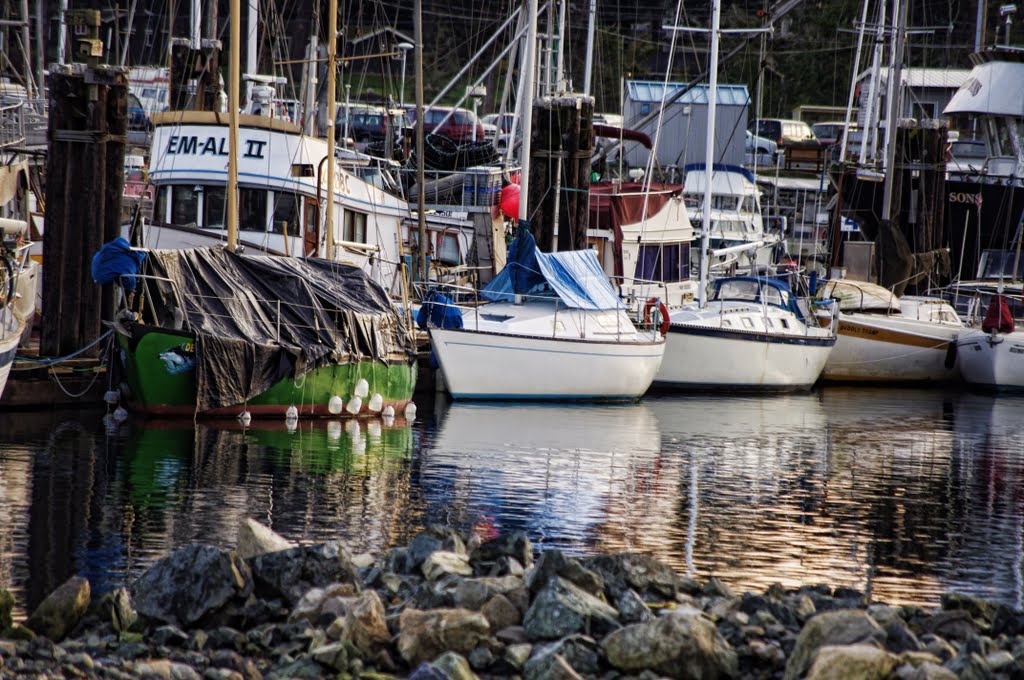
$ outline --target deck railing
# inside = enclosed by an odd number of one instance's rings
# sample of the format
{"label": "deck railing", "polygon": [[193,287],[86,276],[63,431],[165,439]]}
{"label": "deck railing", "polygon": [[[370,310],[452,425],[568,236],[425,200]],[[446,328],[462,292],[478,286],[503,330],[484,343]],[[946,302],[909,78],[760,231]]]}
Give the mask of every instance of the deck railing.
{"label": "deck railing", "polygon": [[22,102],[0,105],[0,149],[23,145],[25,141],[25,131],[24,106]]}

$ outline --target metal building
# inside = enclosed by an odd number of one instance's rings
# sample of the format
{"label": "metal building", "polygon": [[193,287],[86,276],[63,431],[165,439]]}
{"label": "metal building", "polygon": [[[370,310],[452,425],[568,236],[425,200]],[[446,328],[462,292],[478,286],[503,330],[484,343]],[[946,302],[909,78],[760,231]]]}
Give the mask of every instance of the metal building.
{"label": "metal building", "polygon": [[[704,162],[707,118],[708,87],[705,83],[694,87],[665,109],[661,122],[661,133],[657,143],[657,161],[664,169],[683,168],[687,163]],[[750,96],[745,85],[721,85],[717,87],[715,162],[742,165],[744,161],[744,147]],[[658,120],[636,128],[637,122],[659,107],[662,101],[668,99],[685,87],[687,83],[668,83],[667,88],[663,82],[655,81],[627,80],[623,114],[625,127],[645,131],[654,141]],[[631,166],[645,167],[648,159],[648,150],[638,143],[626,143],[624,159]]]}

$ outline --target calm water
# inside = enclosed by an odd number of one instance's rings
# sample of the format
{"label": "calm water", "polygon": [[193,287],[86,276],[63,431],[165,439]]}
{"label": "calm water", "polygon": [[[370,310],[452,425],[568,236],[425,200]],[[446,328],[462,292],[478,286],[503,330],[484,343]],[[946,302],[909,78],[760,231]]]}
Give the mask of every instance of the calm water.
{"label": "calm water", "polygon": [[1021,606],[1024,575],[1024,398],[935,391],[828,388],[806,395],[655,397],[633,405],[593,406],[422,404],[414,424],[304,422],[292,433],[281,422],[243,430],[187,422],[130,420],[119,426],[105,426],[102,411],[0,414],[0,586],[13,589],[24,611],[72,574],[86,575],[98,592],[122,585],[175,547],[197,540],[232,547],[241,518],[253,516],[294,541],[313,542],[341,537],[356,551],[378,551],[407,541],[430,522],[488,534],[524,528],[536,545],[581,553],[627,550],[648,552],[701,579],[716,575],[738,590],[762,590],[772,583],[848,585],[870,591],[875,600],[935,605],[941,592],[954,589]]}

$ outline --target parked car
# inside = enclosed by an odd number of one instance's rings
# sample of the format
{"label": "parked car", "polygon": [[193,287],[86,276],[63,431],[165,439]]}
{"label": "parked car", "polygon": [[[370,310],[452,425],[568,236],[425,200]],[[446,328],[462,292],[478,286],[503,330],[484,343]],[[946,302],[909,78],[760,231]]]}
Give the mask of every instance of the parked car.
{"label": "parked car", "polygon": [[386,137],[388,127],[390,124],[394,140],[400,140],[403,128],[411,125],[404,109],[393,109],[387,110],[382,107],[363,104],[340,105],[336,118],[336,134],[340,138],[345,132],[347,123],[348,137],[358,143],[364,143],[384,141]]}
{"label": "parked car", "polygon": [[509,113],[502,114],[488,114],[483,117],[482,121],[485,126],[489,124],[497,128],[495,140],[495,146],[500,152],[504,152],[507,148],[509,139],[516,124],[516,115]]}
{"label": "parked car", "polygon": [[[828,121],[816,123],[811,126],[812,133],[820,143],[827,146],[841,142],[846,125],[846,121]],[[850,129],[853,130],[856,126],[851,124]]]}
{"label": "parked car", "polygon": [[747,128],[756,135],[773,140],[780,146],[788,144],[812,142],[817,141],[813,132],[808,124],[802,121],[785,119],[760,119],[752,121]]}
{"label": "parked car", "polygon": [[746,130],[746,135],[744,149],[745,153],[749,155],[768,156],[774,157],[778,150],[778,146],[776,142],[771,139],[753,134],[750,130]]}
{"label": "parked car", "polygon": [[[466,142],[474,140],[483,141],[486,137],[486,130],[472,111],[460,108],[454,110],[450,107],[434,107],[426,112],[424,123],[424,132],[428,134],[436,134],[443,135],[457,142]],[[415,107],[408,108],[408,114],[413,123],[415,123]]]}

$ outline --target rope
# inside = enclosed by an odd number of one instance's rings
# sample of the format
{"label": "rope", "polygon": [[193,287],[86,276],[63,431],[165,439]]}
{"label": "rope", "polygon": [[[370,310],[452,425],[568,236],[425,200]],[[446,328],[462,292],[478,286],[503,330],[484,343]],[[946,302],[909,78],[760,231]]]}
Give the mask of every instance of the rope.
{"label": "rope", "polygon": [[51,359],[35,359],[19,356],[14,357],[16,361],[21,361],[30,362],[43,365],[55,365],[75,357],[94,347],[112,334],[114,330],[109,330],[93,342],[71,354],[62,357]]}
{"label": "rope", "polygon": [[65,395],[71,398],[76,399],[80,398],[91,390],[97,379],[100,374],[98,371],[94,372],[92,380],[89,383],[80,393],[74,394],[69,391],[63,386],[58,377],[57,373],[51,371],[50,376]]}
{"label": "rope", "polygon": [[869,364],[895,360],[916,355],[916,354],[941,348],[944,345],[948,345],[951,341],[945,341],[932,346],[924,347],[903,354],[893,355],[873,360],[867,360],[855,362],[836,362],[831,365],[838,366],[851,366]]}

